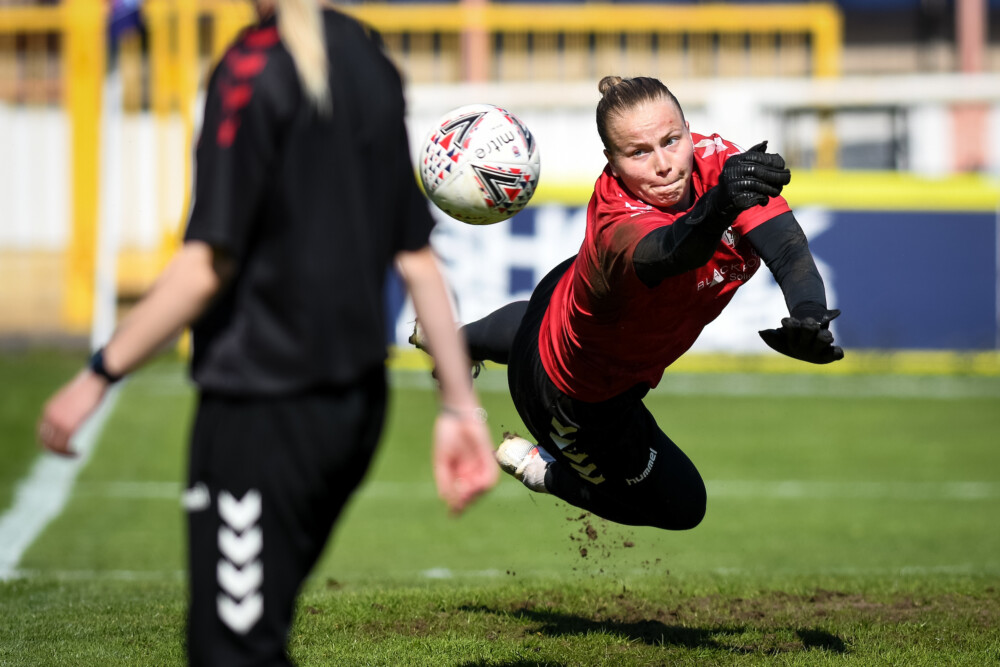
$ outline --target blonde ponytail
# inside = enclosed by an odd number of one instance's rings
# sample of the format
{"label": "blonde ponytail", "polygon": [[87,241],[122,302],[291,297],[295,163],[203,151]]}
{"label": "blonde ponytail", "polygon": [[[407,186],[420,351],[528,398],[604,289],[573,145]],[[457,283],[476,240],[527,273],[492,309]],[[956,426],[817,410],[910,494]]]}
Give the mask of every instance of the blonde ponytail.
{"label": "blonde ponytail", "polygon": [[328,80],[328,64],[322,12],[317,0],[277,0],[277,17],[278,29],[282,40],[292,57],[302,85],[309,100],[323,113],[329,113],[332,104]]}

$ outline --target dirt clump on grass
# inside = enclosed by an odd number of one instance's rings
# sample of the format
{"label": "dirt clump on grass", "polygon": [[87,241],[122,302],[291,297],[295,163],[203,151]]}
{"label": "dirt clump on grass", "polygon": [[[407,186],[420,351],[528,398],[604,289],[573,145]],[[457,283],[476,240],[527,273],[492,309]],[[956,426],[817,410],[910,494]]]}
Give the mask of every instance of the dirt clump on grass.
{"label": "dirt clump on grass", "polygon": [[696,623],[700,625],[751,625],[771,628],[778,625],[823,623],[824,619],[852,620],[890,624],[910,623],[929,616],[966,616],[988,625],[996,624],[1000,617],[1000,606],[994,601],[985,604],[983,599],[968,595],[948,594],[924,598],[907,595],[878,597],[861,594],[819,589],[809,594],[794,594],[773,590],[753,597],[734,597],[718,594],[682,599],[673,603],[659,604],[624,592],[595,610],[594,619],[630,623],[653,620],[668,623]]}
{"label": "dirt clump on grass", "polygon": [[950,593],[922,597],[913,593],[881,595],[822,589],[801,593],[766,591],[743,597],[719,593],[690,597],[676,590],[663,591],[662,596],[623,590],[592,597],[557,588],[531,591],[519,597],[486,599],[481,597],[451,603],[427,605],[403,615],[380,614],[351,629],[370,637],[405,636],[431,639],[461,632],[482,640],[520,643],[529,640],[536,646],[560,646],[574,637],[606,636],[609,647],[641,655],[649,649],[692,649],[705,656],[704,651],[761,656],[819,651],[832,655],[846,655],[862,650],[866,632],[875,627],[881,641],[895,642],[902,646],[913,640],[913,629],[927,626],[940,635],[991,632],[1000,624],[1000,600],[995,596]]}
{"label": "dirt clump on grass", "polygon": [[1000,605],[997,600],[985,600],[977,596],[949,594],[923,598],[908,595],[879,597],[862,594],[819,589],[811,593],[800,594],[772,591],[745,598],[714,594],[659,603],[625,592],[599,600],[584,612],[573,612],[563,604],[543,604],[535,597],[497,608],[477,610],[498,614],[519,624],[522,636],[563,637],[571,635],[609,634],[625,638],[628,642],[656,646],[677,646],[699,649],[715,649],[744,654],[771,654],[818,650],[839,654],[850,653],[854,636],[842,630],[856,625],[906,628],[918,624],[938,625],[964,618],[983,628],[995,628],[1000,618]]}
{"label": "dirt clump on grass", "polygon": [[[615,558],[619,549],[630,549],[636,546],[634,536],[627,532],[629,528],[608,522],[589,513],[582,513],[575,512],[565,517],[567,522],[577,524],[569,534],[569,539],[573,549],[579,553],[580,557],[595,556],[610,560]],[[580,546],[581,543],[588,546]]]}

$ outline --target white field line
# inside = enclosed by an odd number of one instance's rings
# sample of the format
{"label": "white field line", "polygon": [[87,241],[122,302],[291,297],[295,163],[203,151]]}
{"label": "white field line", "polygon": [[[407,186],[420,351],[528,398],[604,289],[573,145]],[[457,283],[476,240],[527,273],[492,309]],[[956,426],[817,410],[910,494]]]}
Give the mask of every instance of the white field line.
{"label": "white field line", "polygon": [[1000,482],[981,482],[965,481],[943,482],[905,482],[897,481],[849,482],[837,482],[794,480],[772,481],[727,481],[706,481],[709,497],[745,499],[805,499],[826,500],[830,499],[889,500],[954,500],[959,501],[1000,499]]}
{"label": "white field line", "polygon": [[181,581],[185,579],[187,573],[182,570],[40,570],[20,569],[10,577],[23,579],[43,577],[66,581],[81,581],[104,580],[127,581]]}
{"label": "white field line", "polygon": [[[651,395],[777,397],[886,398],[955,400],[968,399],[1000,399],[1000,378],[986,377],[888,375],[854,376],[784,375],[746,373],[721,374],[708,373],[667,373]],[[160,395],[175,395],[193,391],[190,381],[184,373],[172,371],[151,371],[137,376],[132,381],[142,386],[144,391]],[[390,385],[404,389],[434,389],[435,385],[428,372],[401,370],[390,372]],[[495,366],[480,375],[473,384],[480,393],[507,393],[507,376],[503,368]]]}
{"label": "white field line", "polygon": [[[766,500],[888,500],[911,501],[979,501],[1000,499],[1000,482],[968,481],[934,482],[912,482],[896,481],[844,482],[793,480],[760,481],[756,480],[710,480],[706,482],[709,499]],[[182,491],[181,483],[156,481],[81,482],[76,488],[77,497],[93,497],[114,499],[179,501]],[[432,499],[437,495],[431,482],[403,482],[373,481],[362,486],[357,495],[359,499],[388,500],[413,499]],[[490,495],[502,497],[515,497],[531,494],[517,483],[504,482],[491,491]]]}
{"label": "white field line", "polygon": [[[942,575],[952,575],[993,578],[1000,575],[1000,562],[985,564],[962,563],[958,564],[878,566],[866,567],[762,568],[719,567],[708,570],[708,574],[725,577],[760,576],[889,576],[912,577]],[[557,568],[519,569],[515,572],[497,569],[469,569],[437,567],[428,569],[397,569],[378,572],[377,579],[409,579],[420,578],[433,580],[492,579],[499,578],[566,577],[566,570]],[[179,570],[20,570],[12,576],[23,579],[43,578],[67,581],[124,581],[179,582],[185,580],[186,572]],[[603,563],[590,569],[580,567],[574,568],[574,576],[589,574],[596,577],[613,578],[636,576],[646,580],[658,574],[644,567],[616,568]],[[364,580],[369,576],[361,573],[358,580]]]}
{"label": "white field line", "polygon": [[105,423],[118,399],[121,388],[121,383],[111,389],[102,404],[95,413],[80,429],[73,440],[73,448],[77,453],[76,458],[63,458],[48,454],[40,455],[28,476],[20,482],[15,492],[13,504],[0,518],[0,582],[15,575],[17,566],[23,555],[48,524],[60,514],[69,498],[77,475],[88,461]]}
{"label": "white field line", "polygon": [[[650,395],[776,397],[887,398],[957,400],[971,398],[1000,398],[1000,380],[991,377],[930,376],[879,375],[863,376],[783,375],[749,373],[674,373],[668,372]],[[507,376],[503,369],[495,367],[483,373],[473,382],[478,392],[485,393],[505,393],[507,389]],[[429,374],[417,371],[395,371],[390,374],[392,386],[402,388],[431,389],[435,386]]]}
{"label": "white field line", "polygon": [[[994,576],[1000,572],[1000,562],[988,565],[960,564],[925,566],[920,565],[872,567],[782,568],[764,570],[748,568],[713,568],[709,573],[722,576],[769,575],[803,575],[826,576],[847,575],[860,576],[885,575],[913,576],[942,574],[949,575]],[[394,571],[388,574],[392,576],[411,576],[415,575],[428,579],[482,578],[511,577],[511,572],[496,569],[476,570],[453,569],[444,567],[438,567],[419,571]],[[515,576],[556,576],[565,575],[565,570],[551,569],[525,570],[518,569]],[[637,575],[647,579],[652,573],[649,568],[626,568],[609,573],[611,577]],[[590,574],[599,575],[604,573],[608,566],[591,569]],[[587,573],[582,567],[578,572]]]}

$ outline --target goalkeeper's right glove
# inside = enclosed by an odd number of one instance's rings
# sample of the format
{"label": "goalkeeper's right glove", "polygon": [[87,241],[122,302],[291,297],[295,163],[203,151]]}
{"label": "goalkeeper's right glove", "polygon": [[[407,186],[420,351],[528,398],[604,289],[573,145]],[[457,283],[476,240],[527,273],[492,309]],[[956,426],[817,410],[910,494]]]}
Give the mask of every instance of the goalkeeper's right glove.
{"label": "goalkeeper's right glove", "polygon": [[687,224],[696,225],[708,220],[711,228],[722,231],[731,224],[741,212],[754,206],[766,204],[769,198],[780,195],[783,186],[789,184],[791,175],[782,157],[775,153],[766,153],[767,141],[763,141],[745,152],[731,156],[725,162],[717,185],[707,191],[687,215]]}
{"label": "goalkeeper's right glove", "polygon": [[763,205],[767,203],[768,198],[778,196],[784,186],[790,182],[790,171],[786,168],[784,160],[779,154],[766,152],[767,140],[751,148],[746,152],[729,157],[723,167],[718,186],[721,195],[719,203],[723,210],[729,209],[734,210],[736,214],[757,205]]}

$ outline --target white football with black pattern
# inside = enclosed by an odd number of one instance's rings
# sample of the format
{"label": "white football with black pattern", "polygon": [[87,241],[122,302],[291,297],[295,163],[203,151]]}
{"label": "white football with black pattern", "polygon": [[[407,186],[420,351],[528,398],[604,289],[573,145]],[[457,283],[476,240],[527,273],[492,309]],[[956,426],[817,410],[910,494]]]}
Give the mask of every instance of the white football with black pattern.
{"label": "white football with black pattern", "polygon": [[490,104],[474,104],[457,108],[444,115],[426,137],[419,158],[420,176],[426,193],[433,203],[453,218],[472,225],[488,225],[508,219],[526,206],[535,192],[540,172],[539,150],[533,136],[525,124],[507,110]]}

